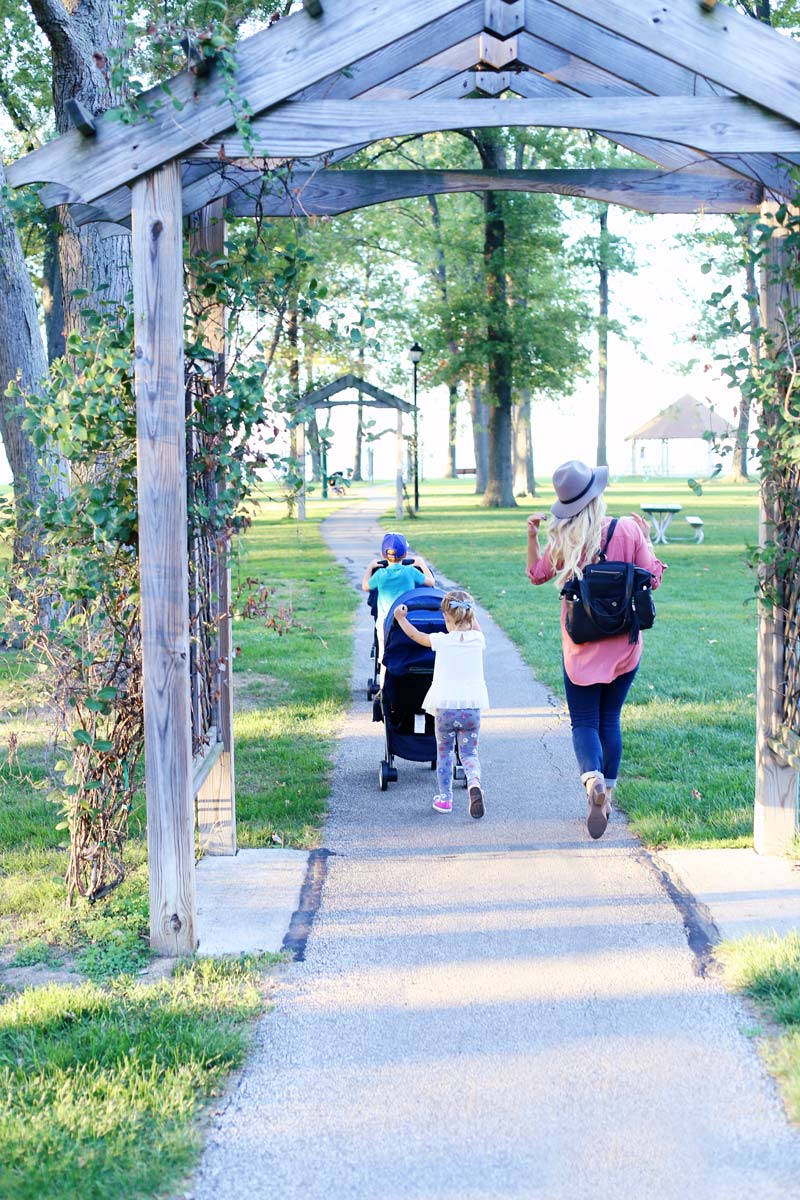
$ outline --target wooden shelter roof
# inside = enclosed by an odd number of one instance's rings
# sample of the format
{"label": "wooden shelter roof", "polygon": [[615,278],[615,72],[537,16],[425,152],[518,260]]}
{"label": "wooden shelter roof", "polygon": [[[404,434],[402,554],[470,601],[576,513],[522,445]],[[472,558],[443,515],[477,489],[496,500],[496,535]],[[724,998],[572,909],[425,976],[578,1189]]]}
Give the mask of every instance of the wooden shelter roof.
{"label": "wooden shelter roof", "polygon": [[[303,8],[242,42],[236,48],[238,92],[253,112],[251,146],[237,132],[220,71],[202,79],[187,71],[142,97],[148,116],[131,127],[109,114],[78,119],[80,126],[10,165],[7,176],[13,185],[47,181],[46,204],[69,203],[78,222],[129,220],[131,181],[173,160],[184,163],[184,213],[194,211],[220,195],[238,196],[238,211],[252,211],[265,202],[278,212],[339,211],[399,195],[421,193],[413,172],[364,172],[330,171],[330,165],[363,145],[389,137],[447,129],[518,125],[592,130],[652,161],[659,168],[622,178],[531,174],[505,183],[603,198],[652,211],[731,211],[757,207],[765,195],[792,195],[788,171],[800,158],[800,44],[720,3],[709,12],[698,0],[660,0],[659,5],[642,5],[640,0],[306,0]],[[289,180],[274,181],[275,163],[300,160],[306,167]],[[470,182],[443,171],[436,191]],[[272,168],[265,190],[261,177]]]}
{"label": "wooden shelter roof", "polygon": [[626,441],[657,439],[663,440],[703,438],[709,432],[723,436],[732,433],[732,426],[708,405],[687,393],[671,404],[626,437]]}
{"label": "wooden shelter roof", "polygon": [[[348,373],[329,383],[308,393],[299,400],[300,407],[331,407],[331,397],[345,390],[354,389],[367,398],[360,401],[368,406],[398,409],[404,413],[410,413],[414,410],[412,404],[352,374]],[[354,401],[337,403],[356,403]]]}

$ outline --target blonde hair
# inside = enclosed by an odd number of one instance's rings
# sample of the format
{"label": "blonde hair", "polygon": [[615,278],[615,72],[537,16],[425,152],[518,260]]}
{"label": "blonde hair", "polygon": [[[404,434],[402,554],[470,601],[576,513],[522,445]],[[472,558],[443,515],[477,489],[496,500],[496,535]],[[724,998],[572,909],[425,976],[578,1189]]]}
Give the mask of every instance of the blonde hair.
{"label": "blonde hair", "polygon": [[602,544],[602,523],[607,511],[604,497],[601,493],[576,514],[568,518],[551,517],[548,533],[547,550],[555,573],[554,582],[559,589],[573,574],[581,579],[583,572],[582,567],[598,558]]}
{"label": "blonde hair", "polygon": [[455,630],[469,630],[473,628],[475,602],[471,594],[462,589],[455,589],[446,593],[442,599],[441,604],[441,611],[450,616]]}

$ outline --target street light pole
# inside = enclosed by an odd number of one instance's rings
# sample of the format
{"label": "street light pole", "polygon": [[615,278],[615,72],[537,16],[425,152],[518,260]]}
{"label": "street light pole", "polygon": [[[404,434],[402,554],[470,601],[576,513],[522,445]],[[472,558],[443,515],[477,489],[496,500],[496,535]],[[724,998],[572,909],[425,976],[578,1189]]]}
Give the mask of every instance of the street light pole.
{"label": "street light pole", "polygon": [[418,403],[417,380],[418,364],[423,353],[422,348],[416,340],[408,352],[413,365],[413,420],[414,424],[413,435],[414,461],[414,509],[416,513],[419,509],[418,427]]}

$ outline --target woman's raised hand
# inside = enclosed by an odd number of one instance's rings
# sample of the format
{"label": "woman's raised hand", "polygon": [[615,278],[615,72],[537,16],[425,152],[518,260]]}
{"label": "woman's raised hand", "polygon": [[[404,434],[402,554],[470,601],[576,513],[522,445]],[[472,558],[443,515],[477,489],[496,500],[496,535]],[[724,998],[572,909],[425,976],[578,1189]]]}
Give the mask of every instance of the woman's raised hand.
{"label": "woman's raised hand", "polygon": [[530,515],[527,519],[528,532],[529,536],[534,536],[538,535],[539,527],[542,521],[546,520],[546,515],[538,512]]}
{"label": "woman's raised hand", "polygon": [[648,520],[638,512],[631,512],[631,515],[646,539],[649,539],[650,533],[650,525]]}

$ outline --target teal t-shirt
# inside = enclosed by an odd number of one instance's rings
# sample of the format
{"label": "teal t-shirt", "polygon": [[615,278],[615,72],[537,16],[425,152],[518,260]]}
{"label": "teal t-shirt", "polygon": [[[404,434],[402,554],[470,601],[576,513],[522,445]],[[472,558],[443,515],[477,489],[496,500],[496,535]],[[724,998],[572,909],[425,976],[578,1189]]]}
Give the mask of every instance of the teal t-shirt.
{"label": "teal t-shirt", "polygon": [[400,563],[390,563],[387,567],[377,569],[369,580],[370,591],[374,589],[378,591],[377,620],[382,624],[395,600],[405,592],[413,589],[416,585],[425,583],[425,577],[422,571],[417,567]]}

